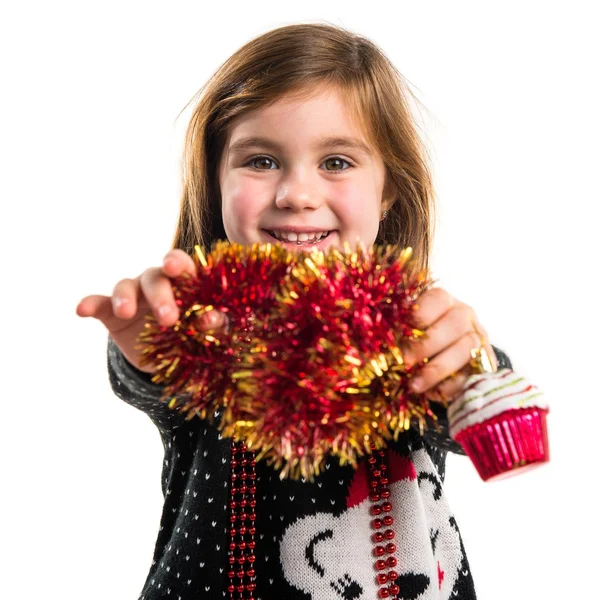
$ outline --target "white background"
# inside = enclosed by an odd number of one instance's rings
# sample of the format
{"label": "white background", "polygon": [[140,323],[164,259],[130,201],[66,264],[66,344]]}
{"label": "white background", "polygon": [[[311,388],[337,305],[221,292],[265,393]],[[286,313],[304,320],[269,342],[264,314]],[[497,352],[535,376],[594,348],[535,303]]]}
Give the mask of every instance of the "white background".
{"label": "white background", "polygon": [[176,117],[202,83],[232,52],[255,35],[290,22],[326,20],[368,36],[382,48],[413,85],[425,107],[441,210],[433,268],[443,287],[475,308],[495,344],[509,352],[516,368],[545,390],[552,408],[550,424],[552,464],[504,482],[482,483],[467,458],[449,458],[446,490],[461,528],[481,599],[598,598],[598,473],[597,295],[599,166],[598,21],[591,2],[416,2],[322,3],[81,2],[39,1],[1,9],[0,177],[2,265],[2,463],[1,596],[10,600],[38,598],[131,600],[137,597],[150,564],[161,508],[160,476],[162,445],[150,419],[118,400],[109,389],[105,367],[105,333],[99,323],[74,316],[79,298],[91,293],[110,293],[116,281],[158,263],[170,246],[178,208],[181,139],[190,111]]}

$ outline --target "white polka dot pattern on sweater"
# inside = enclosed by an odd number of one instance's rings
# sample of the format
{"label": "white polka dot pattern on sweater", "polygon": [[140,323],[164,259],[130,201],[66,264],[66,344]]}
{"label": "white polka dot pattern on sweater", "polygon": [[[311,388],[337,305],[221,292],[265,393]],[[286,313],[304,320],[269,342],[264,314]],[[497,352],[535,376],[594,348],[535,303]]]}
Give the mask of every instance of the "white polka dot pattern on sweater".
{"label": "white polka dot pattern on sweater", "polygon": [[[227,598],[229,477],[230,441],[222,438],[214,426],[196,419],[187,420],[160,401],[161,387],[152,383],[150,376],[135,369],[128,363],[113,342],[109,340],[108,367],[111,384],[116,395],[129,404],[146,413],[159,430],[164,448],[162,483],[164,503],[152,564],[140,596],[141,600],[216,598]],[[347,504],[355,471],[329,460],[324,473],[315,482],[280,480],[277,473],[262,462],[257,463],[256,550],[256,599],[284,598],[289,599],[372,600],[351,583],[370,565],[348,565],[346,574],[341,573],[325,595],[316,592],[320,584],[316,581],[313,588],[297,579],[287,557],[295,544],[302,550],[301,523],[318,518],[341,524],[348,512]],[[413,432],[401,437],[394,450],[407,458],[427,455],[432,473],[410,492],[417,498],[420,489],[424,490],[421,512],[433,522],[430,480],[442,489],[446,450],[462,450],[442,433],[430,438],[431,445]],[[469,600],[475,598],[472,580],[461,543],[452,542],[453,555],[438,547],[448,564],[459,564],[450,595],[435,581],[428,583],[428,593],[418,598],[458,598]],[[345,562],[344,543],[360,543],[360,533],[339,527],[335,533],[345,540],[341,545],[342,554],[331,560],[340,568]],[[405,574],[405,594],[416,592],[425,580]],[[454,520],[448,512],[445,531],[456,531],[455,540],[461,540]],[[369,549],[371,530],[364,529],[364,547]],[[414,556],[398,556],[399,563],[409,565]],[[322,544],[319,551],[330,552]],[[295,526],[299,535],[291,535]]]}

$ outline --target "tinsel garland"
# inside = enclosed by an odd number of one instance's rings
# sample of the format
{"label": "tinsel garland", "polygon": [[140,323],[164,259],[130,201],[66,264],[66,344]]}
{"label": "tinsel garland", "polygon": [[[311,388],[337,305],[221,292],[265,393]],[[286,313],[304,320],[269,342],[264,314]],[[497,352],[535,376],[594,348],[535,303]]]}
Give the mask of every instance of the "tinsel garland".
{"label": "tinsel garland", "polygon": [[[164,384],[163,399],[168,399],[171,407],[205,418],[211,418],[215,411],[230,405],[234,398],[235,386],[233,375],[240,362],[241,351],[250,345],[256,318],[262,318],[272,310],[277,289],[290,266],[291,256],[280,246],[246,248],[220,243],[211,254],[205,255],[197,246],[194,258],[197,269],[197,278],[186,274],[173,280],[172,285],[176,303],[181,312],[180,319],[171,327],[160,326],[150,315],[139,338],[143,364],[155,366],[154,382]],[[199,328],[199,317],[214,309],[224,313],[231,325],[220,331],[204,331]]]}
{"label": "tinsel garland", "polygon": [[[180,277],[171,282],[182,317],[173,327],[161,326],[150,316],[140,339],[143,364],[155,366],[154,382],[165,384],[163,398],[173,408],[211,420],[219,413],[218,426],[224,435],[241,441],[280,470],[281,477],[311,478],[319,472],[328,453],[355,466],[359,457],[385,445],[386,441],[415,424],[422,429],[436,419],[425,398],[408,390],[411,369],[404,364],[401,351],[405,344],[425,335],[415,326],[412,316],[418,296],[431,284],[427,272],[416,267],[409,249],[375,247],[371,250],[331,249],[327,252],[291,252],[281,246],[267,244],[248,247],[221,242],[207,256],[196,247],[197,277]],[[227,314],[228,326],[220,332],[198,330],[197,317],[214,308]]]}

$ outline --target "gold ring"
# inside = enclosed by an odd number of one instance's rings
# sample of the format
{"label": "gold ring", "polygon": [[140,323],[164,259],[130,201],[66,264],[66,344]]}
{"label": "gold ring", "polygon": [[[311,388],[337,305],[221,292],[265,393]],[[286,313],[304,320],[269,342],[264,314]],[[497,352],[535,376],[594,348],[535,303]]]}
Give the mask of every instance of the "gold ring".
{"label": "gold ring", "polygon": [[480,340],[480,346],[470,349],[471,359],[469,364],[470,364],[473,374],[490,373],[494,373],[496,370],[485,348],[485,340],[478,329],[473,320],[471,320],[471,323]]}
{"label": "gold ring", "polygon": [[496,370],[484,346],[482,346],[471,349],[471,357],[470,364],[473,374],[490,373],[494,373]]}

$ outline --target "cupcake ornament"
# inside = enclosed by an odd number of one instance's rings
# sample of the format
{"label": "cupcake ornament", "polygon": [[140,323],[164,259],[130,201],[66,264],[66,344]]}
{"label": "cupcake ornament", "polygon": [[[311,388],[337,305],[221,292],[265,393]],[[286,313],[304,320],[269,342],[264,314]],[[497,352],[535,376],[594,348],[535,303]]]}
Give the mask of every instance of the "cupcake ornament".
{"label": "cupcake ornament", "polygon": [[461,445],[484,481],[506,477],[549,462],[549,450],[546,417],[549,410],[542,392],[526,378],[506,368],[494,372],[486,350],[482,347],[473,351],[472,367],[478,371],[469,377],[461,394],[448,408],[448,417],[451,437]]}

